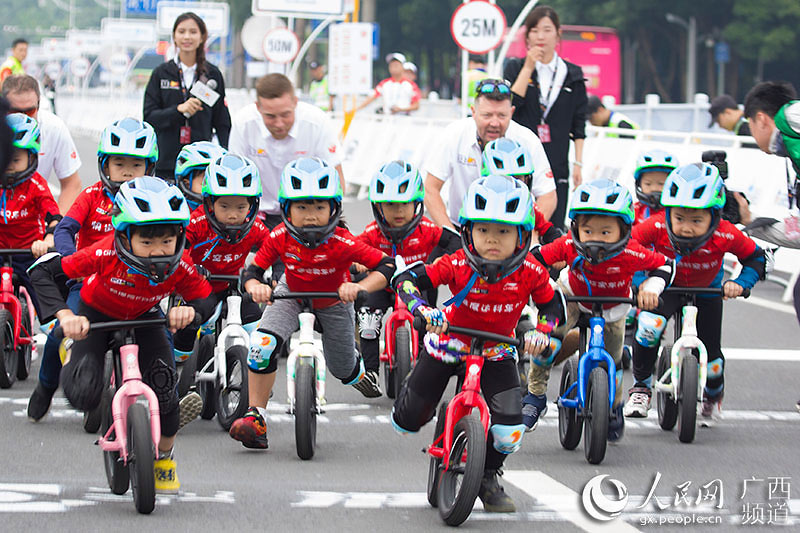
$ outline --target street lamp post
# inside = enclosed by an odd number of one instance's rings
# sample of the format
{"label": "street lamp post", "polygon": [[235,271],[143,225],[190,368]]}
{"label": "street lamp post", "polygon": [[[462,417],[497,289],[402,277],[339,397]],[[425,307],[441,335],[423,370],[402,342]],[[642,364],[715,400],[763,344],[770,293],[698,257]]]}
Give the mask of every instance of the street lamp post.
{"label": "street lamp post", "polygon": [[666,13],[666,20],[671,23],[680,25],[686,29],[687,33],[687,44],[686,101],[691,102],[694,96],[696,89],[696,51],[697,35],[696,18],[693,16],[689,18],[688,22],[682,18],[670,13]]}

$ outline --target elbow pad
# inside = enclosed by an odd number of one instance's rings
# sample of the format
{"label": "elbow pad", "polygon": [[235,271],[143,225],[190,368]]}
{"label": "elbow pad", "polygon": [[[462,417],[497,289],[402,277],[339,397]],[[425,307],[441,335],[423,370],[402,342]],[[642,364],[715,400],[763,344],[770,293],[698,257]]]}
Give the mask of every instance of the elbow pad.
{"label": "elbow pad", "polygon": [[388,256],[384,256],[379,263],[373,270],[379,272],[386,278],[387,282],[391,280],[395,272],[396,268],[395,262],[393,258]]}

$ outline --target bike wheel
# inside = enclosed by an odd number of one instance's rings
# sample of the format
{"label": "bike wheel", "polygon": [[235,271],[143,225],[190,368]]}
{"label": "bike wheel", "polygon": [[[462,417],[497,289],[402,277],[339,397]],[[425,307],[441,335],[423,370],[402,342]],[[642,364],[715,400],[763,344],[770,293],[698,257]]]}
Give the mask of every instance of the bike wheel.
{"label": "bike wheel", "polygon": [[155,502],[154,458],[155,454],[150,423],[145,407],[137,403],[129,406],[127,420],[127,439],[130,474],[130,479],[135,508],[141,514],[148,514],[153,511]]}
{"label": "bike wheel", "polygon": [[[441,473],[441,469],[442,459],[430,456],[429,469],[427,487],[427,498],[430,505],[435,508],[438,507],[438,489]],[[447,405],[447,402],[442,402],[439,407],[437,415],[437,420],[434,432],[433,442],[435,442],[444,431]],[[440,442],[440,446],[444,445]]]}
{"label": "bike wheel", "polygon": [[586,398],[586,406],[584,446],[585,456],[589,464],[599,464],[604,458],[607,445],[609,417],[609,396],[608,375],[604,368],[596,367],[591,371]]}
{"label": "bike wheel", "polygon": [[454,429],[453,442],[448,460],[448,468],[441,473],[438,490],[438,499],[440,516],[449,526],[457,526],[464,522],[469,516],[477,498],[484,470],[486,451],[486,438],[480,419],[473,413],[457,421]]}
{"label": "bike wheel", "polygon": [[697,411],[698,391],[698,362],[696,356],[690,353],[686,355],[682,358],[680,370],[680,397],[678,402],[679,418],[678,422],[679,436],[679,440],[684,443],[689,443],[693,441],[695,436]]}
{"label": "bike wheel", "polygon": [[[657,391],[657,408],[659,423],[660,427],[664,430],[669,431],[673,429],[676,423],[678,416],[678,406],[675,400],[669,392],[665,391]],[[664,345],[658,357],[656,376],[657,380],[670,371],[671,363],[671,354],[672,346]],[[668,376],[664,384],[671,384],[671,376]]]}
{"label": "bike wheel", "polygon": [[[568,450],[574,450],[580,442],[583,429],[579,419],[577,409],[569,408],[559,405],[558,407],[559,421],[559,437],[562,447]],[[561,380],[559,392],[559,397],[563,398],[566,392],[573,383],[577,382],[578,374],[578,360],[577,356],[572,356],[566,361],[562,370]],[[573,400],[577,398],[577,387],[565,398]]]}
{"label": "bike wheel", "polygon": [[[199,381],[197,384],[197,391],[203,401],[203,406],[199,416],[205,420],[209,420],[213,418],[217,410],[217,404],[215,392],[215,385],[213,381]],[[215,335],[202,335],[198,343],[197,358],[196,369],[202,369],[208,361],[214,357],[215,339]],[[213,370],[213,362],[212,365],[208,370]]]}
{"label": "bike wheel", "polygon": [[[121,495],[126,493],[130,484],[129,467],[121,461],[120,456],[118,452],[110,452],[104,451],[103,453],[105,470],[108,483],[113,494]],[[104,436],[112,424],[112,415],[111,406],[113,397],[115,390],[114,386],[109,386],[103,392],[101,403],[101,431]]]}
{"label": "bike wheel", "polygon": [[179,375],[177,387],[179,398],[183,398],[189,391],[190,387],[194,384],[197,365],[198,355],[196,351],[193,351],[189,357],[181,363],[175,365]]}
{"label": "bike wheel", "polygon": [[[27,379],[30,373],[32,350],[32,344],[20,344],[17,351],[18,361],[16,376],[18,380],[22,381]],[[19,299],[21,305],[20,336],[25,337],[33,338],[33,333],[27,300],[23,297]]]}
{"label": "bike wheel", "polygon": [[411,335],[410,330],[406,327],[401,327],[396,330],[395,337],[395,361],[396,365],[393,378],[394,384],[394,391],[396,395],[399,394],[403,383],[411,370]]}
{"label": "bike wheel", "polygon": [[316,381],[315,368],[311,365],[302,361],[297,364],[295,378],[295,438],[298,457],[304,460],[312,459],[315,451],[317,414],[316,397]]}
{"label": "bike wheel", "polygon": [[2,354],[0,354],[0,388],[5,389],[11,387],[16,380],[17,375],[18,359],[17,351],[13,349],[14,339],[14,323],[11,315],[6,309],[0,309],[0,350],[2,350]]}
{"label": "bike wheel", "polygon": [[224,389],[217,385],[216,404],[217,420],[222,428],[227,432],[235,420],[243,416],[248,407],[247,354],[247,349],[243,346],[231,346],[226,352],[228,386]]}
{"label": "bike wheel", "polygon": [[394,399],[399,391],[395,391],[395,377],[396,367],[391,370],[388,362],[383,364],[383,369],[384,381],[387,397],[391,399]]}

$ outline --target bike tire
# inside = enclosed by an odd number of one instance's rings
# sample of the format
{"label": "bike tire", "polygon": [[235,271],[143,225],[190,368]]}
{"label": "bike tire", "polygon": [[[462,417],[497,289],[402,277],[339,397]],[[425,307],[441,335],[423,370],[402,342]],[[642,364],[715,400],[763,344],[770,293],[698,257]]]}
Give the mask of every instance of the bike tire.
{"label": "bike tire", "polygon": [[403,383],[411,370],[412,357],[411,350],[411,333],[408,327],[401,327],[396,330],[395,337],[395,360],[396,366],[393,378],[395,395],[399,395]]}
{"label": "bike tire", "polygon": [[383,366],[384,370],[383,374],[384,376],[384,383],[386,391],[387,397],[391,399],[395,399],[397,394],[399,391],[395,391],[395,375],[397,368],[390,368],[389,362],[385,362]]}
{"label": "bike tire", "polygon": [[[559,437],[562,447],[568,450],[574,450],[580,442],[583,429],[577,409],[569,408],[559,405],[558,407],[559,421]],[[577,381],[578,373],[578,356],[572,356],[566,360],[562,371],[561,382],[559,392],[559,398],[563,397],[572,384]],[[577,386],[567,398],[572,399],[577,399]]]}
{"label": "bike tire", "polygon": [[[29,377],[32,360],[32,344],[24,345],[20,344],[17,351],[18,357],[18,363],[16,376],[19,381],[24,381]],[[33,331],[29,313],[28,303],[26,298],[19,298],[21,309],[21,321],[20,336],[33,338]]]}
{"label": "bike tire", "polygon": [[190,387],[194,384],[198,358],[197,351],[193,350],[189,357],[181,363],[176,363],[176,368],[179,374],[177,388],[179,398],[183,398],[189,391]]}
{"label": "bike tire", "polygon": [[152,438],[151,426],[146,409],[142,404],[135,403],[128,408],[127,421],[127,441],[129,461],[130,481],[136,510],[141,514],[149,514],[153,511],[155,504],[154,458],[155,454]]}
{"label": "bike tire", "polygon": [[[438,508],[438,488],[441,475],[441,469],[442,459],[430,456],[429,469],[427,487],[427,499],[432,508]],[[434,431],[433,442],[435,442],[444,431],[447,405],[447,402],[442,402],[439,407],[437,415],[437,420]]]}
{"label": "bike tire", "polygon": [[451,526],[457,526],[464,522],[470,515],[479,491],[485,465],[486,447],[486,438],[482,424],[477,415],[471,414],[457,421],[454,430],[452,447],[448,459],[448,468],[442,471],[439,483],[438,492],[439,513],[444,522]]}
{"label": "bike tire", "polygon": [[16,380],[17,375],[18,359],[17,351],[13,349],[14,339],[14,323],[11,314],[5,309],[0,309],[0,349],[2,352],[0,355],[0,388],[5,389],[10,388]]}
{"label": "bike tire", "polygon": [[[109,487],[114,495],[121,495],[126,493],[130,484],[130,478],[129,467],[120,460],[120,456],[118,452],[111,452],[103,451],[105,471]],[[109,386],[103,391],[101,403],[101,431],[104,436],[112,423],[112,417],[111,406],[113,397],[115,390],[114,386]]]}
{"label": "bike tire", "polygon": [[585,457],[590,464],[600,464],[604,458],[607,446],[609,418],[609,394],[608,373],[604,368],[596,367],[590,373],[586,399],[586,415],[584,419],[584,445]]}
{"label": "bike tire", "polygon": [[[657,391],[657,409],[660,428],[666,431],[670,431],[675,427],[678,416],[678,405],[670,393],[666,391]],[[658,357],[656,375],[658,379],[670,370],[671,364],[671,357],[672,345],[664,345],[661,350]],[[671,375],[665,380],[665,384],[671,384]]]}
{"label": "bike tire", "polygon": [[295,378],[295,438],[298,457],[303,460],[310,460],[315,454],[317,420],[316,393],[316,379],[315,368],[311,365],[302,361],[297,364]]}
{"label": "bike tire", "polygon": [[693,354],[689,353],[682,358],[680,374],[680,397],[678,403],[679,417],[678,421],[679,437],[680,442],[686,443],[690,443],[695,439],[697,412],[698,392],[698,375],[699,371],[697,357]]}
{"label": "bike tire", "polygon": [[[199,416],[205,420],[210,420],[215,416],[217,409],[217,396],[215,393],[215,383],[212,381],[201,381],[197,383],[197,392],[201,397],[203,402],[203,406]],[[215,346],[215,336],[210,334],[200,336],[198,343],[196,369],[202,369],[208,360],[213,359]],[[214,368],[212,363],[212,369]]]}
{"label": "bike tire", "polygon": [[237,345],[229,347],[226,353],[228,385],[224,390],[219,385],[215,388],[217,420],[220,425],[227,432],[235,420],[242,417],[248,408],[247,354],[247,348]]}

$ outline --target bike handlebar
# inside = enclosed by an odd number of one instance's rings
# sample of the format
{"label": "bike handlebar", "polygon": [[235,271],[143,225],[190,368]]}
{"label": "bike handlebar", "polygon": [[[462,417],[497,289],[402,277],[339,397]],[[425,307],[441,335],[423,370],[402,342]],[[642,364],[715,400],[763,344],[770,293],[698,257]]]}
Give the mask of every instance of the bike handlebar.
{"label": "bike handlebar", "polygon": [[[133,320],[122,320],[90,323],[89,328],[89,332],[94,331],[104,331],[128,329],[132,329],[155,326],[168,326],[168,317],[164,317]],[[53,329],[53,335],[58,339],[63,338],[63,332],[60,324]],[[203,324],[200,315],[196,314],[191,325],[199,326]]]}
{"label": "bike handlebar", "polygon": [[[318,299],[323,298],[340,299],[338,292],[294,292],[290,291],[279,294],[272,294],[269,300],[284,299]],[[358,298],[364,298],[368,295],[367,291],[363,290],[358,292]]]}
{"label": "bike handlebar", "polygon": [[635,298],[608,296],[586,296],[564,295],[565,301],[570,302],[591,303],[604,304],[609,303],[622,304],[627,303],[635,306],[638,302]]}
{"label": "bike handlebar", "polygon": [[238,284],[241,279],[239,275],[230,275],[214,274],[210,274],[205,278],[211,282],[215,281],[222,282],[226,282],[230,284],[236,283]]}
{"label": "bike handlebar", "polygon": [[[720,296],[724,295],[723,288],[721,287],[685,287],[672,286],[665,288],[664,292],[678,293],[683,294],[707,294]],[[748,298],[752,290],[744,288],[741,297]]]}
{"label": "bike handlebar", "polygon": [[[525,341],[520,339],[509,337],[494,333],[451,325],[448,324],[448,328],[446,333],[453,333],[465,335],[483,340],[501,343],[506,343],[521,349]],[[427,324],[426,320],[420,316],[415,316],[413,323],[414,329],[424,329]]]}
{"label": "bike handlebar", "polygon": [[20,249],[0,249],[0,256],[11,255],[32,255],[32,252],[30,248],[24,248]]}

